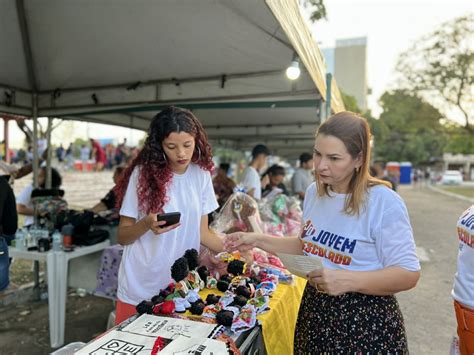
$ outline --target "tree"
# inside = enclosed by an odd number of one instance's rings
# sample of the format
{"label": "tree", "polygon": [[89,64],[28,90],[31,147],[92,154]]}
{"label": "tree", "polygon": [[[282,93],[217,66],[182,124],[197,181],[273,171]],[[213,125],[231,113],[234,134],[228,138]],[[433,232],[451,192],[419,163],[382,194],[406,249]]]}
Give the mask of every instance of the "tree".
{"label": "tree", "polygon": [[346,110],[352,112],[361,114],[363,112],[362,111],[358,105],[355,97],[344,93],[344,92],[341,91],[341,94],[344,105]]}
{"label": "tree", "polygon": [[302,0],[300,2],[304,8],[311,10],[310,21],[315,22],[323,19],[327,21],[327,13],[326,8],[324,4],[324,0]]}
{"label": "tree", "polygon": [[462,115],[464,122],[463,127],[470,133],[474,133],[474,124],[473,120],[474,104],[474,42],[473,38],[474,28],[474,14],[470,14],[442,24],[439,29],[423,37],[408,50],[400,55],[396,70],[401,74],[400,87],[404,88],[417,95],[421,95],[446,114],[447,119],[457,111]]}
{"label": "tree", "polygon": [[474,150],[474,140],[471,134],[465,130],[462,126],[456,124],[452,124],[448,123],[450,124],[446,124],[446,133],[449,139],[447,144],[444,149],[444,152],[455,154],[473,154]]}
{"label": "tree", "polygon": [[443,116],[438,110],[421,98],[404,91],[400,90],[392,92],[387,92],[383,94],[380,101],[383,111],[379,120],[369,120],[372,126],[372,131],[374,135],[374,156],[380,158],[387,160],[402,161],[409,161],[416,165],[422,162],[428,161],[434,157],[440,157],[446,144],[446,140],[445,129],[441,123]]}

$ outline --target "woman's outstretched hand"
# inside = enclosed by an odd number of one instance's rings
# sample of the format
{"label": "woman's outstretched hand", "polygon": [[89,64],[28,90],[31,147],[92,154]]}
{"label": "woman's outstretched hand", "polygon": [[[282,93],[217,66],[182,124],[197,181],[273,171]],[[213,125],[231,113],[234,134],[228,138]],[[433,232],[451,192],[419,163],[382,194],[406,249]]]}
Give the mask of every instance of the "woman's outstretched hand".
{"label": "woman's outstretched hand", "polygon": [[236,232],[226,235],[224,242],[224,249],[227,251],[231,251],[238,250],[244,252],[252,249],[257,246],[258,234],[254,233]]}
{"label": "woman's outstretched hand", "polygon": [[147,217],[145,217],[146,219],[146,223],[149,229],[156,235],[162,234],[167,232],[180,226],[180,222],[173,225],[165,227],[161,227],[167,222],[165,221],[157,221],[157,214],[155,213],[149,213]]}

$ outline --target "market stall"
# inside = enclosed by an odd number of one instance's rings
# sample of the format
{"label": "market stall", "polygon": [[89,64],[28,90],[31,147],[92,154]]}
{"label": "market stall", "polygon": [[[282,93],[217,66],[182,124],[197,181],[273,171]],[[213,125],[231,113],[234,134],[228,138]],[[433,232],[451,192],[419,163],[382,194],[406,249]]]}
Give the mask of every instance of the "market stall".
{"label": "market stall", "polygon": [[[251,348],[260,347],[260,353],[275,354],[291,354],[293,350],[293,335],[301,297],[307,280],[298,277],[294,277],[292,284],[279,283],[269,301],[267,310],[261,314],[257,315],[257,323],[245,332],[230,332],[226,333],[235,341],[236,346],[245,353]],[[163,322],[163,315],[151,315],[146,313],[141,316],[137,314],[111,330],[110,334],[106,337],[102,337],[89,343],[83,350],[84,354],[101,349],[106,349],[114,340],[123,343],[130,343],[146,347],[155,342],[158,336],[165,336],[160,332],[147,330],[146,337],[153,336],[153,342],[149,339],[141,340],[144,331],[137,331],[138,328],[155,329],[162,328],[157,325],[150,326],[149,322]],[[182,315],[175,313],[168,314],[172,321],[177,323],[175,328],[184,329],[188,328],[187,321],[202,322],[216,326],[215,320],[202,316],[194,315],[189,311]],[[216,289],[206,289],[199,292],[200,299],[206,300],[210,294],[224,297],[225,293]],[[114,254],[118,247],[108,247],[109,251],[104,252],[110,260],[116,260],[118,254]],[[99,272],[99,286],[109,282],[100,279],[101,272]],[[134,330],[126,326],[132,323],[134,324]],[[210,333],[215,328],[205,327]],[[109,286],[108,295],[113,294]],[[168,334],[171,339],[175,337]],[[102,289],[102,285],[97,288]],[[148,327],[143,326],[148,323]]]}

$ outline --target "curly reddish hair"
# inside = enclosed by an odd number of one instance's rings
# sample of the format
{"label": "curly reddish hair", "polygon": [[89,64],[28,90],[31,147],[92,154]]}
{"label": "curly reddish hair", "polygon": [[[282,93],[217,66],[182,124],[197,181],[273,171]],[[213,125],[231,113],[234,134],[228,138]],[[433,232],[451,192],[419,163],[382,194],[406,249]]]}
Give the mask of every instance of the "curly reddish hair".
{"label": "curly reddish hair", "polygon": [[188,110],[177,107],[167,107],[157,114],[151,122],[146,140],[142,149],[137,156],[125,170],[121,176],[119,181],[114,189],[117,198],[116,202],[118,209],[121,206],[131,175],[135,168],[139,168],[139,174],[137,190],[139,210],[145,213],[159,213],[168,200],[167,193],[173,174],[169,166],[162,144],[164,139],[174,132],[178,133],[185,132],[193,136],[195,140],[195,148],[191,161],[202,169],[211,172],[214,166],[212,159],[212,154],[207,135],[198,119]]}

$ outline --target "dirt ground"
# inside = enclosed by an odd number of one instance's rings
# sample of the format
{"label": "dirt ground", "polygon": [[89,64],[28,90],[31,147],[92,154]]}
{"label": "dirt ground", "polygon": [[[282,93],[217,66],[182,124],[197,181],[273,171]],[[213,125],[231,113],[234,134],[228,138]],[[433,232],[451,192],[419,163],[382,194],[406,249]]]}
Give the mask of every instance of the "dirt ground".
{"label": "dirt ground", "polygon": [[[17,354],[21,355],[48,354],[52,351],[49,341],[48,306],[46,299],[45,301],[31,302],[16,306],[9,306],[0,308],[0,354],[4,355]],[[78,341],[86,342],[105,331],[108,317],[110,312],[113,308],[112,301],[102,298],[89,295],[82,297],[71,295],[67,298],[65,344]]]}

